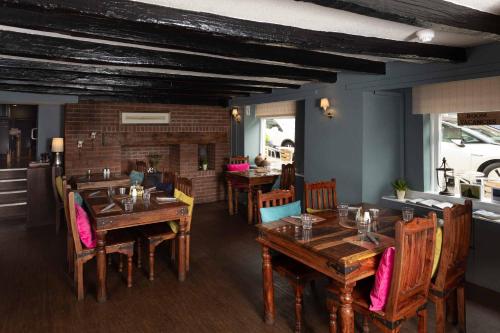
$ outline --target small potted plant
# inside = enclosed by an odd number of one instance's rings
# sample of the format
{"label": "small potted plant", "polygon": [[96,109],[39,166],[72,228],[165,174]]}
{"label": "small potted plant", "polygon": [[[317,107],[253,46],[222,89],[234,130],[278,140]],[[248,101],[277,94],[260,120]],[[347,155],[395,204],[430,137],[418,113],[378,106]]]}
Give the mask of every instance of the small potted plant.
{"label": "small potted plant", "polygon": [[405,197],[405,194],[408,189],[408,185],[406,181],[403,179],[398,179],[392,183],[392,185],[396,193],[396,196],[398,200],[403,201]]}
{"label": "small potted plant", "polygon": [[205,171],[208,169],[208,162],[207,157],[203,157],[200,161],[201,167],[202,165],[202,170]]}

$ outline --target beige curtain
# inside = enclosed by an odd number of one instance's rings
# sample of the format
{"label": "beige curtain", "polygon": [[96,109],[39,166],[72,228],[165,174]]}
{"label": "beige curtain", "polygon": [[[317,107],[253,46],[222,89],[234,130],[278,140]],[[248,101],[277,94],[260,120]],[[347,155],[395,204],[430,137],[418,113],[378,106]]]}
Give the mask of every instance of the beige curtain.
{"label": "beige curtain", "polygon": [[413,106],[413,114],[447,113],[484,112],[500,111],[500,76],[491,77],[467,80],[456,81],[418,86],[413,88],[412,92]]}
{"label": "beige curtain", "polygon": [[297,107],[297,101],[286,101],[284,102],[280,102],[261,104],[256,105],[256,117],[282,117],[289,116],[294,117],[296,113]]}

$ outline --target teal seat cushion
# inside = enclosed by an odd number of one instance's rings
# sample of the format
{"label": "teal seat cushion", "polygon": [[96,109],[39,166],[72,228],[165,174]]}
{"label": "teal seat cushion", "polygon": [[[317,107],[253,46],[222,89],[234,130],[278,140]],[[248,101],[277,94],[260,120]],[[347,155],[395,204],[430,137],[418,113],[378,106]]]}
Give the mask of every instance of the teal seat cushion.
{"label": "teal seat cushion", "polygon": [[75,203],[79,205],[79,206],[83,206],[83,199],[79,193],[77,192],[75,192],[74,197]]}
{"label": "teal seat cushion", "polygon": [[279,220],[285,217],[292,216],[299,216],[301,213],[301,200],[280,206],[263,208],[260,208],[260,211],[262,223],[266,223]]}
{"label": "teal seat cushion", "polygon": [[137,185],[139,185],[143,183],[144,179],[144,174],[141,172],[140,172],[133,170],[130,174],[129,176],[131,185],[139,184]]}

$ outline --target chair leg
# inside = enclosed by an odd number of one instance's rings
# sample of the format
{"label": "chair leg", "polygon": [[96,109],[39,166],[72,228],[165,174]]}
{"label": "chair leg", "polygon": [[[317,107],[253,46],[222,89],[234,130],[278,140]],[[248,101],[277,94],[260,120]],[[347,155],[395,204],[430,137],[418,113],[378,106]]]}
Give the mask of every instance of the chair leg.
{"label": "chair leg", "polygon": [[127,254],[127,287],[130,288],[132,287],[132,281],[133,263],[133,254]]}
{"label": "chair leg", "polygon": [[69,231],[68,230],[67,243],[67,251],[68,269],[69,273],[72,273],[74,269],[74,245],[72,237],[69,233]]}
{"label": "chair leg", "polygon": [[363,333],[369,333],[369,323],[368,318],[367,316],[363,316]]}
{"label": "chair leg", "polygon": [[334,302],[330,300],[327,300],[327,305],[329,313],[329,332],[332,333],[337,333],[337,308]]}
{"label": "chair leg", "polygon": [[234,189],[234,214],[238,214],[239,202],[239,191],[238,189]]}
{"label": "chair leg", "polygon": [[76,259],[75,264],[74,277],[75,287],[77,291],[77,298],[78,300],[82,300],[84,299],[83,268],[83,262],[80,260]]}
{"label": "chair leg", "polygon": [[142,241],[140,237],[138,237],[136,241],[137,251],[137,259],[136,257],[137,263],[137,267],[140,268],[142,267],[142,245],[141,243]]}
{"label": "chair leg", "polygon": [[155,247],[154,245],[150,243],[149,246],[149,253],[148,251],[149,257],[149,280],[152,281],[154,280],[154,263]]}
{"label": "chair leg", "polygon": [[296,283],[294,287],[295,291],[295,331],[296,333],[300,333],[301,332],[302,322],[302,315],[303,299],[302,297],[304,286],[302,283]]}
{"label": "chair leg", "polygon": [[422,309],[424,310],[419,311],[417,315],[418,317],[418,333],[426,333],[427,331],[427,309]]}
{"label": "chair leg", "polygon": [[120,254],[118,254],[119,265],[118,270],[121,274],[123,271],[123,256]]}
{"label": "chair leg", "polygon": [[446,301],[444,298],[440,298],[436,300],[436,333],[445,333],[446,319]]}
{"label": "chair leg", "polygon": [[457,288],[457,299],[458,317],[459,329],[461,333],[466,333],[466,319],[465,298],[465,289],[463,284]]}
{"label": "chair leg", "polygon": [[186,236],[186,272],[189,272],[190,266],[190,233],[187,233]]}

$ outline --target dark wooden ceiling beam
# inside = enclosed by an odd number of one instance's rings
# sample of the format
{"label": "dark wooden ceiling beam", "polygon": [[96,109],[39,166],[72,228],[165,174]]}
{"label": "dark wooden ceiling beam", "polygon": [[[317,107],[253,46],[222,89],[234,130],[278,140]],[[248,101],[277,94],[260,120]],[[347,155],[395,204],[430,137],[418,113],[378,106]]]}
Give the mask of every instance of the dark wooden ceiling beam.
{"label": "dark wooden ceiling beam", "polygon": [[94,79],[105,80],[106,84],[120,83],[122,79],[129,80],[154,80],[162,82],[165,84],[212,85],[219,85],[238,86],[254,88],[300,88],[299,84],[281,82],[261,81],[239,79],[210,77],[204,76],[180,75],[131,70],[110,67],[90,66],[82,64],[67,64],[31,60],[25,59],[16,59],[2,58],[0,55],[0,68],[4,68],[21,71],[21,73],[29,73],[33,71],[40,70],[53,73],[64,78],[78,79],[84,82],[92,83]]}
{"label": "dark wooden ceiling beam", "polygon": [[304,68],[339,70],[346,70],[376,74],[385,74],[385,63],[381,62],[297,49],[266,45],[242,43],[235,39],[230,41],[226,38],[220,37],[176,27],[168,27],[120,20],[103,17],[98,18],[77,13],[62,13],[50,10],[17,8],[11,3],[0,3],[3,6],[0,11],[0,24],[24,28],[62,33],[70,35],[104,39],[160,47],[200,52],[204,53],[249,60],[255,62],[271,61],[280,64],[292,64]]}
{"label": "dark wooden ceiling beam", "polygon": [[438,0],[386,0],[382,1],[364,0],[296,0],[299,1],[308,2],[323,6],[347,11],[363,15],[421,27],[430,27],[439,26],[443,29],[449,31],[475,34],[482,33],[487,34],[496,39],[500,39],[500,16],[456,4],[448,1]]}
{"label": "dark wooden ceiling beam", "polygon": [[175,27],[206,34],[231,39],[237,38],[241,42],[253,43],[267,45],[276,45],[305,50],[354,54],[425,61],[450,61],[457,62],[466,60],[466,54],[465,49],[461,48],[390,40],[378,38],[358,36],[340,33],[315,31],[293,27],[267,23],[255,22],[206,13],[195,12],[124,0],[95,0],[89,1],[69,0],[0,0],[5,3],[13,3],[25,8],[31,8],[36,7],[68,13],[75,12],[83,14],[168,27]]}
{"label": "dark wooden ceiling beam", "polygon": [[159,103],[162,101],[166,103],[170,103],[175,100],[180,101],[184,101],[183,104],[191,104],[195,105],[209,103],[207,104],[220,105],[223,101],[227,102],[231,97],[230,95],[225,95],[205,94],[197,93],[193,94],[183,93],[161,94],[161,95],[120,92],[104,91],[58,87],[46,87],[38,85],[17,85],[0,83],[0,91],[10,91],[49,94],[64,95],[74,95],[88,99],[97,98],[95,99],[112,98],[115,100],[142,100],[145,102],[152,102]]}
{"label": "dark wooden ceiling beam", "polygon": [[79,84],[64,82],[60,82],[36,80],[26,80],[6,79],[0,78],[0,84],[4,85],[23,86],[33,86],[53,88],[62,88],[75,89],[75,94],[80,90],[85,93],[97,92],[101,93],[105,92],[121,94],[130,94],[158,96],[173,94],[210,95],[225,97],[249,96],[251,92],[237,89],[213,89],[201,87],[174,87],[168,88],[134,87],[118,86],[87,84]]}
{"label": "dark wooden ceiling beam", "polygon": [[263,77],[270,77],[294,80],[327,82],[332,83],[336,82],[336,74],[328,71],[316,70],[273,65],[261,64],[225,59],[208,57],[192,54],[187,54],[172,52],[160,52],[160,51],[90,42],[7,31],[0,31],[0,53],[15,56],[25,56],[45,59],[96,64],[103,64],[136,67],[146,67],[228,75]]}
{"label": "dark wooden ceiling beam", "polygon": [[173,91],[182,89],[189,90],[196,89],[206,91],[228,91],[238,93],[271,93],[273,89],[269,88],[255,87],[235,84],[229,85],[210,83],[165,81],[160,79],[134,78],[123,76],[110,77],[106,75],[78,73],[38,69],[29,69],[0,67],[0,79],[5,80],[16,80],[35,81],[43,83],[50,83],[56,85],[87,85],[130,88],[141,89],[149,89],[163,91]]}

